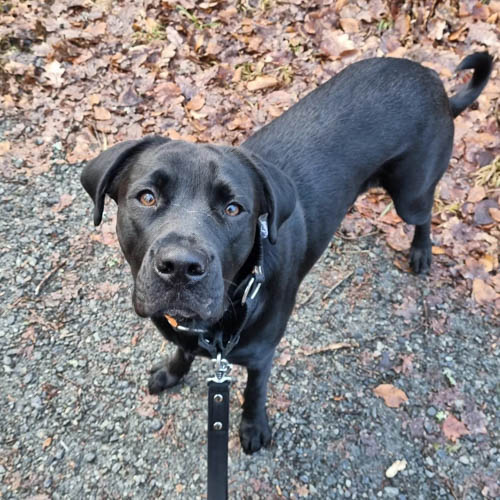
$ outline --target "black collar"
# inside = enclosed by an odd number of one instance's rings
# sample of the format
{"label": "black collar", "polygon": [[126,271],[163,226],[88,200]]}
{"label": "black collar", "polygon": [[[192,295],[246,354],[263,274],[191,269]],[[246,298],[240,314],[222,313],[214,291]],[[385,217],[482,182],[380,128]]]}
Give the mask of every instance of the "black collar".
{"label": "black collar", "polygon": [[242,332],[247,324],[249,319],[256,308],[258,303],[256,298],[265,279],[263,258],[264,258],[263,242],[268,236],[267,214],[263,214],[258,219],[258,226],[256,234],[256,241],[254,247],[257,251],[254,255],[255,261],[251,273],[244,278],[239,284],[232,295],[231,299],[236,309],[236,317],[241,318],[239,324],[233,332],[229,335],[229,339],[224,344],[224,336],[223,321],[217,325],[215,332],[200,332],[198,336],[198,345],[202,348],[208,351],[212,358],[216,358],[219,353],[224,360],[238,343]]}
{"label": "black collar", "polygon": [[242,279],[231,294],[232,309],[225,314],[221,320],[210,329],[198,329],[185,327],[178,325],[173,330],[198,334],[198,346],[206,350],[215,359],[219,353],[224,360],[238,343],[241,334],[258,304],[256,298],[265,279],[263,257],[264,257],[263,242],[268,236],[267,213],[259,216],[254,248],[250,255],[253,260],[252,271]]}

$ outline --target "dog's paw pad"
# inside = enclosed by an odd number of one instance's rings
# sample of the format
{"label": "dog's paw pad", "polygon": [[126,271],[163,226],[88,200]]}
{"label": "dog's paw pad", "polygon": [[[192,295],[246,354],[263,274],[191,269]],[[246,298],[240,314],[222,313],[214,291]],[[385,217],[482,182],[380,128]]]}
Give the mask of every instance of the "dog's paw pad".
{"label": "dog's paw pad", "polygon": [[176,385],[180,381],[180,377],[176,377],[172,375],[164,368],[160,369],[152,370],[148,383],[148,389],[150,394],[157,394],[167,389]]}
{"label": "dog's paw pad", "polygon": [[419,274],[423,274],[428,272],[430,268],[432,259],[432,253],[430,245],[429,247],[411,247],[410,252],[410,266],[415,273]]}
{"label": "dog's paw pad", "polygon": [[271,430],[267,422],[267,418],[262,418],[257,421],[253,420],[242,419],[240,426],[240,432],[239,430],[241,444],[245,453],[250,454],[254,453],[267,446],[270,444],[272,436]]}

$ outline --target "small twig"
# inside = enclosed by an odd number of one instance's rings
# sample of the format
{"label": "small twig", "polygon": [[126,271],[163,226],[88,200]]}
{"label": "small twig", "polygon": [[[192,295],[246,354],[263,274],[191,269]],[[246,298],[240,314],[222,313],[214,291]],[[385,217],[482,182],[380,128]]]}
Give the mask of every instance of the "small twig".
{"label": "small twig", "polygon": [[317,285],[316,285],[307,296],[304,300],[304,301],[297,305],[297,309],[301,308],[302,307],[307,304],[317,290]]}
{"label": "small twig", "polygon": [[346,280],[353,275],[354,271],[352,271],[349,273],[338,281],[338,282],[331,287],[327,293],[323,296],[323,300],[324,300],[328,299],[332,292]]}
{"label": "small twig", "polygon": [[297,349],[297,354],[302,355],[308,356],[322,353],[326,352],[335,351],[341,349],[348,349],[359,348],[359,343],[353,340],[349,341],[339,342],[334,342],[327,345],[316,348],[307,349],[301,348]]}
{"label": "small twig", "polygon": [[383,218],[392,208],[394,205],[393,201],[391,200],[392,201],[388,204],[387,205],[379,216],[378,218],[379,220]]}
{"label": "small twig", "polygon": [[72,380],[61,374],[57,374],[57,377],[71,384],[72,384],[80,389],[82,389],[82,385]]}
{"label": "small twig", "polygon": [[56,274],[58,270],[66,264],[66,260],[64,260],[58,264],[55,268],[48,272],[42,280],[37,286],[35,290],[35,296],[38,296],[41,290],[52,277]]}
{"label": "small twig", "polygon": [[21,296],[14,300],[14,302],[13,302],[6,307],[10,310],[16,307],[21,303],[24,301],[25,303],[28,299],[24,296]]}
{"label": "small twig", "polygon": [[429,332],[430,326],[429,316],[427,303],[425,299],[425,297],[422,292],[422,299],[424,316],[425,332],[427,334]]}
{"label": "small twig", "polygon": [[1,174],[0,179],[3,183],[9,184],[26,185],[29,183],[28,179],[12,179],[2,175]]}
{"label": "small twig", "polygon": [[380,231],[376,230],[371,232],[370,232],[363,235],[356,236],[352,236],[352,237],[344,235],[341,233],[339,232],[335,234],[341,238],[341,239],[349,241],[353,241],[370,236],[377,234]]}
{"label": "small twig", "polygon": [[129,363],[128,359],[127,361],[123,362],[120,367],[119,377],[123,377],[124,376],[126,371],[129,364]]}
{"label": "small twig", "polygon": [[435,12],[436,7],[439,1],[440,0],[433,0],[432,4],[429,10],[428,14],[424,23],[424,29],[427,29],[427,26],[429,21],[433,16]]}

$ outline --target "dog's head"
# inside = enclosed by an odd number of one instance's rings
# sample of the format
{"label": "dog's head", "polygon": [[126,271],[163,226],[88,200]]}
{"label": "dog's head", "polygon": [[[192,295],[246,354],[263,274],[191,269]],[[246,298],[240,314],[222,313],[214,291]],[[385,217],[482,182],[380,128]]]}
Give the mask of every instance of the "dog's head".
{"label": "dog's head", "polygon": [[131,268],[135,283],[133,301],[136,312],[144,317],[155,317],[167,314],[181,320],[201,321],[211,325],[219,320],[229,305],[227,291],[245,265],[254,247],[258,216],[268,213],[269,239],[272,244],[276,243],[279,228],[295,209],[296,195],[293,183],[283,172],[241,148],[192,144],[181,141],[171,141],[162,137],[150,137],[145,139],[120,143],[105,151],[87,165],[81,176],[82,184],[94,201],[94,224],[99,225],[102,218],[105,195],[109,195],[118,205],[117,233],[121,248]]}

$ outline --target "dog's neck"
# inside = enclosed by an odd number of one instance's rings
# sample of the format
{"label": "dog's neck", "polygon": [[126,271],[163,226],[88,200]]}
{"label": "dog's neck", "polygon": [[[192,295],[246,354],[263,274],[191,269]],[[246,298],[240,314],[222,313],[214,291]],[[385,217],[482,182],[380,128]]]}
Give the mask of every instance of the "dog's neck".
{"label": "dog's neck", "polygon": [[259,217],[254,244],[247,260],[238,273],[230,298],[230,308],[219,322],[206,332],[199,334],[198,345],[208,351],[214,359],[219,352],[225,358],[237,344],[244,329],[258,305],[258,294],[265,280],[264,269],[264,241],[268,238],[267,213]]}

